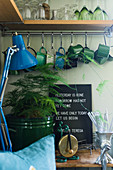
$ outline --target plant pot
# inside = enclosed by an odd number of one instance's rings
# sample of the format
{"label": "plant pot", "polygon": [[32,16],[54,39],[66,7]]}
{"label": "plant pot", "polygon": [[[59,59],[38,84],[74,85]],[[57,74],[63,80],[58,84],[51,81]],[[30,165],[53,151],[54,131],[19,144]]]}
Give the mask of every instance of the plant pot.
{"label": "plant pot", "polygon": [[27,146],[31,144],[36,141],[45,136],[53,133],[53,128],[54,124],[53,117],[39,118],[35,118],[29,119],[25,118],[16,118],[10,115],[8,115],[7,114],[6,119],[8,126],[11,140],[12,144],[12,148],[14,152],[15,151],[22,149]]}

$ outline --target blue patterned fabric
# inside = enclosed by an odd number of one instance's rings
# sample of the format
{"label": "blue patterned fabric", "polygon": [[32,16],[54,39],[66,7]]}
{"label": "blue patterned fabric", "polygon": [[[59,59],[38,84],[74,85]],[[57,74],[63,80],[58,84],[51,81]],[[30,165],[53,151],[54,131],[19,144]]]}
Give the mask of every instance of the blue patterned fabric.
{"label": "blue patterned fabric", "polygon": [[56,170],[55,156],[55,152],[54,135],[51,134],[51,135],[46,136],[27,147],[23,149],[16,152],[10,153],[12,152],[4,152],[0,153],[0,170],[29,170],[30,166],[32,166],[37,170]]}

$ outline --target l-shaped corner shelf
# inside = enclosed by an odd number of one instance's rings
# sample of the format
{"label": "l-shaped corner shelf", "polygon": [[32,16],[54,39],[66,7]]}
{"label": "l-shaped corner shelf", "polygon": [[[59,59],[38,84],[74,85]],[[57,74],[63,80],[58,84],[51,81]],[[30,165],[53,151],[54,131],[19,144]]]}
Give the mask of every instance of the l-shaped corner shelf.
{"label": "l-shaped corner shelf", "polygon": [[1,0],[0,5],[0,24],[4,27],[8,28],[10,30],[96,30],[103,31],[105,27],[111,27],[113,24],[113,20],[76,20],[23,20],[23,19],[14,1],[15,0]]}

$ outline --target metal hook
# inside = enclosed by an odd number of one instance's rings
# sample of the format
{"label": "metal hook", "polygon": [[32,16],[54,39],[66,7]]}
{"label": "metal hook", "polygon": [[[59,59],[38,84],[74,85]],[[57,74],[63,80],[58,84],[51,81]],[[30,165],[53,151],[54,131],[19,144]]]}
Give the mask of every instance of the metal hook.
{"label": "metal hook", "polygon": [[44,33],[42,33],[42,47],[44,47]]}
{"label": "metal hook", "polygon": [[105,45],[107,45],[106,40],[106,36],[104,32],[104,41]]}
{"label": "metal hook", "polygon": [[61,40],[60,47],[62,47],[62,31],[60,35]]}
{"label": "metal hook", "polygon": [[73,46],[73,31],[71,34],[71,46]]}
{"label": "metal hook", "polygon": [[87,47],[87,32],[85,32],[85,47]]}
{"label": "metal hook", "polygon": [[30,33],[28,31],[27,40],[27,47],[30,47],[30,42],[29,41],[30,37]]}
{"label": "metal hook", "polygon": [[51,38],[51,49],[53,49],[53,33],[52,31]]}

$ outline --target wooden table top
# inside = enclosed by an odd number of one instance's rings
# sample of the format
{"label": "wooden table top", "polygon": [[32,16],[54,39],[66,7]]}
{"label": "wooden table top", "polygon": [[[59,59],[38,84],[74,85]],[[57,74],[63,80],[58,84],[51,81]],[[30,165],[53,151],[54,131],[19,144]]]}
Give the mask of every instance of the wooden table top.
{"label": "wooden table top", "polygon": [[[97,158],[100,154],[100,150],[98,148],[95,152],[95,150],[92,150],[92,155],[90,154],[90,150],[81,150],[77,151],[76,156],[79,156],[79,160],[67,160],[67,162],[62,163],[56,162],[56,167],[59,168],[63,168],[68,167],[66,168],[73,167],[101,167],[101,165],[97,164],[95,164],[95,162]],[[107,164],[107,167],[113,167],[113,164]],[[56,151],[56,155],[61,155],[57,152],[59,151]]]}

